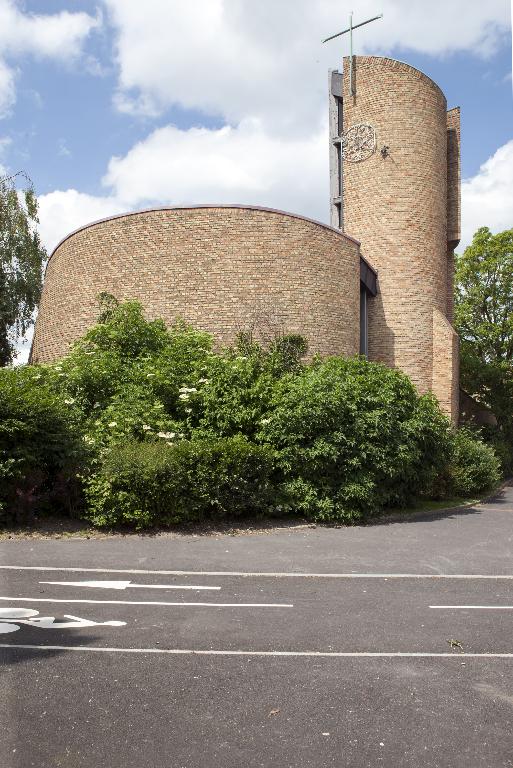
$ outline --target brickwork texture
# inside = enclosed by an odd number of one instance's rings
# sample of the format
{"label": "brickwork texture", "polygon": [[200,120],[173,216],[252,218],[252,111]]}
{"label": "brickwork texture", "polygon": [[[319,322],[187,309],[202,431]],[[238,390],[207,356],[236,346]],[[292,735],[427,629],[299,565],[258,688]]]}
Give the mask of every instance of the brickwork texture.
{"label": "brickwork texture", "polygon": [[432,390],[453,422],[458,418],[458,339],[452,327],[454,254],[460,235],[460,109],[448,109],[441,89],[423,73],[404,63],[386,57],[353,57],[356,93],[349,93],[349,59],[344,60],[343,87],[343,131],[358,123],[370,123],[376,131],[377,150],[364,162],[343,161],[342,190],[344,232],[292,214],[246,206],[166,208],[114,217],[82,228],[65,239],[55,250],[48,264],[31,357],[32,362],[50,362],[66,354],[71,344],[95,323],[98,314],[97,295],[105,290],[120,300],[138,299],[149,317],[161,317],[170,325],[178,316],[212,333],[220,344],[233,342],[237,331],[270,321],[284,331],[305,334],[312,353],[352,355],[359,353],[359,240],[362,255],[378,273],[378,295],[369,300],[369,358],[404,370],[422,393]]}
{"label": "brickwork texture", "polygon": [[31,362],[51,362],[65,355],[73,342],[79,338],[96,322],[98,315],[97,294],[107,291],[119,300],[136,299],[142,303],[149,318],[162,317],[169,325],[180,316],[198,328],[210,331],[220,344],[233,342],[238,330],[272,324],[280,331],[303,334],[308,338],[311,353],[353,355],[359,352],[359,244],[337,230],[303,218],[271,210],[240,207],[198,207],[161,209],[115,217],[83,228],[67,238],[55,249],[48,263],[31,356]]}
{"label": "brickwork texture", "polygon": [[362,162],[343,162],[343,200],[344,228],[361,242],[362,255],[378,271],[379,293],[369,304],[369,358],[401,369],[410,376],[421,392],[434,391],[447,414],[456,422],[458,411],[458,344],[450,323],[452,312],[453,249],[459,237],[459,110],[447,111],[446,99],[438,86],[421,72],[404,63],[386,58],[361,56],[353,59],[356,93],[351,96],[349,85],[349,59],[344,59],[343,96],[344,132],[357,123],[370,123],[376,131],[377,150],[370,158]]}

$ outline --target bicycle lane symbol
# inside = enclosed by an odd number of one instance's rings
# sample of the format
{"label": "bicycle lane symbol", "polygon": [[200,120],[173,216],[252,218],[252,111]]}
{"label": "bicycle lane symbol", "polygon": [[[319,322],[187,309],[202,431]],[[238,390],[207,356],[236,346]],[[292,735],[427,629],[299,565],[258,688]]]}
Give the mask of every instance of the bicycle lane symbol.
{"label": "bicycle lane symbol", "polygon": [[5,634],[17,631],[24,625],[44,629],[60,629],[83,628],[101,626],[111,626],[115,627],[126,626],[126,622],[120,621],[111,621],[99,622],[70,615],[64,615],[64,620],[60,620],[53,617],[43,617],[39,616],[39,611],[31,609],[19,608],[0,608],[0,634]]}

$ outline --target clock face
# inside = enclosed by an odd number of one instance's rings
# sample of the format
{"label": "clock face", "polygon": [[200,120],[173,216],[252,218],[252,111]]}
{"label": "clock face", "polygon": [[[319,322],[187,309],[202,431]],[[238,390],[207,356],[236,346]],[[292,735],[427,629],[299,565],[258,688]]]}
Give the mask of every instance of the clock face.
{"label": "clock face", "polygon": [[354,162],[360,162],[369,158],[375,152],[376,146],[376,137],[374,128],[369,124],[363,123],[353,125],[347,130],[343,137],[342,144],[343,157],[345,161]]}

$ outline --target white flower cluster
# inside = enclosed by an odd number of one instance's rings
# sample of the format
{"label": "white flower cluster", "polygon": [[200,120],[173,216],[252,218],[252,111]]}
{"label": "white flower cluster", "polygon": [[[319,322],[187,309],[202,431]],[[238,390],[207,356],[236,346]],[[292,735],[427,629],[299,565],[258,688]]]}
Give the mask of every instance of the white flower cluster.
{"label": "white flower cluster", "polygon": [[[163,437],[167,435],[171,435],[175,436],[175,433],[158,433],[160,434],[158,435]],[[171,443],[172,438],[166,438],[167,442],[166,441],[166,445],[173,445],[172,441]],[[179,433],[178,436],[179,439],[182,439],[186,436],[182,433]]]}
{"label": "white flower cluster", "polygon": [[158,432],[158,437],[168,440],[169,440],[173,439],[176,435],[176,433],[174,432]]}
{"label": "white flower cluster", "polygon": [[194,393],[198,390],[194,387],[186,387],[184,384],[183,386],[179,388],[179,399],[183,400],[184,401],[188,400],[190,396],[190,393]]}

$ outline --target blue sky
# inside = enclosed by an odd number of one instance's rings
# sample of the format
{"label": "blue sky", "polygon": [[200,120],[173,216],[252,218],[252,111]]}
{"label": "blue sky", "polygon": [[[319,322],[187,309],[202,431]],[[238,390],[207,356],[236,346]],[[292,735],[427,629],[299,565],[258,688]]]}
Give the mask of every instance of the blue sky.
{"label": "blue sky", "polygon": [[[126,154],[135,143],[142,140],[154,129],[171,123],[184,130],[192,126],[219,127],[224,123],[222,116],[174,105],[166,108],[156,117],[126,115],[114,107],[112,99],[117,83],[117,70],[112,58],[114,34],[106,19],[103,32],[92,35],[84,49],[100,63],[104,71],[101,76],[84,68],[82,62],[63,67],[60,63],[28,59],[21,67],[17,82],[17,103],[10,116],[3,121],[2,128],[13,140],[5,159],[12,168],[28,168],[39,193],[74,187],[93,195],[102,194],[101,180],[111,156]],[[513,106],[511,76],[511,41],[505,34],[502,43],[489,58],[483,59],[468,51],[440,56],[426,55],[397,45],[388,54],[407,61],[433,78],[446,94],[449,107],[460,105],[462,109],[462,171],[465,178],[475,175],[481,166],[497,149],[513,137]],[[88,2],[43,1],[25,3],[26,11],[55,12],[72,6],[94,13],[95,5]],[[337,66],[337,43],[332,43],[332,66]],[[386,24],[385,19],[375,23]]]}
{"label": "blue sky", "polygon": [[[347,54],[347,40],[320,45],[322,38],[346,26],[349,6],[336,0],[165,0],[73,0],[0,0],[0,167],[3,172],[27,171],[40,197],[41,236],[50,251],[68,231],[103,216],[156,204],[235,202],[267,205],[297,212],[323,220],[328,219],[327,69],[339,67],[342,54]],[[449,107],[460,105],[462,110],[463,244],[467,243],[476,227],[485,224],[496,230],[513,226],[513,123],[511,27],[510,0],[379,0],[354,0],[354,23],[384,11],[384,18],[355,32],[355,53],[385,55],[405,60],[433,78],[446,94]]]}

